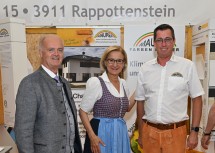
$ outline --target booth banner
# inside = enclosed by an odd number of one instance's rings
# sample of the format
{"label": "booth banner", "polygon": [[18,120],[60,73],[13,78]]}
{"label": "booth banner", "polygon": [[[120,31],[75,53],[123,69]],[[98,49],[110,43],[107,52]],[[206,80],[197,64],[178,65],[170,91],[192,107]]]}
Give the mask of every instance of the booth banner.
{"label": "booth banner", "polygon": [[13,47],[14,41],[12,44],[11,40],[15,41],[14,40],[14,39],[11,33],[12,33],[11,25],[7,22],[5,23],[4,21],[0,20],[0,59],[2,83],[2,94],[3,98],[4,118],[4,123],[5,125],[13,127],[14,126],[15,116],[15,96],[16,92],[14,89],[14,80],[12,54]]}
{"label": "booth banner", "polygon": [[141,24],[151,24],[164,22],[167,23],[173,23],[177,25],[192,25],[196,24],[200,20],[204,20],[215,17],[213,10],[214,10],[215,2],[214,0],[197,0],[193,1],[181,0],[165,0],[161,1],[153,0],[148,1],[144,0],[134,0],[130,1],[120,0],[89,0],[91,1],[83,0],[51,0],[47,1],[41,0],[33,1],[35,0],[1,0],[0,9],[0,19],[9,17],[20,18],[25,19],[27,26],[63,26],[80,25],[84,26],[89,25],[114,25]]}
{"label": "booth banner", "polygon": [[57,29],[57,33],[64,41],[65,48],[68,49],[68,47],[73,47],[78,46],[76,47],[84,46],[86,47],[105,46],[120,45],[121,41],[120,30],[120,26],[105,26],[107,27],[89,28],[66,28],[68,29],[61,28]]}
{"label": "booth banner", "polygon": [[16,92],[14,91],[13,76],[13,70],[12,72],[13,67],[11,57],[12,55],[11,50],[12,46],[8,43],[2,43],[4,44],[0,44],[0,48],[2,48],[3,46],[5,50],[3,51],[0,49],[1,63],[2,81],[2,88],[3,94],[2,92],[3,98],[4,117],[4,124],[8,126],[13,127],[14,126],[15,116],[15,96]]}
{"label": "booth banner", "polygon": [[[146,62],[156,57],[156,51],[154,50],[153,39],[153,31],[156,26],[155,25],[153,26],[125,26],[124,31],[124,42],[125,46],[124,47],[127,53],[128,58],[127,77],[127,84],[132,94],[135,91],[137,79],[138,72],[141,66]],[[174,51],[176,55],[184,57],[185,32],[185,27],[183,26],[173,26],[175,32],[176,42],[175,44]],[[136,113],[137,112],[133,111],[127,114],[127,125],[129,129],[133,129],[131,128],[134,127],[134,122],[136,118]]]}
{"label": "booth banner", "polygon": [[26,43],[25,28],[24,21],[22,20],[14,19],[10,20],[4,19],[6,20],[0,20],[0,60],[2,80],[2,89],[4,113],[4,124],[7,126],[12,127],[14,126],[15,116],[15,99],[19,84],[22,78],[26,76],[28,73],[27,64],[28,58],[27,60]]}

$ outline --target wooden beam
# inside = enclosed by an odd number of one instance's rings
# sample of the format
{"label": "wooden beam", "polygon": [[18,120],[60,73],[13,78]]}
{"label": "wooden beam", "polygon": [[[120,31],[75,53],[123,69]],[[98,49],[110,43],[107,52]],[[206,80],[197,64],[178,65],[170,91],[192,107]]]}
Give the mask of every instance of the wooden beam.
{"label": "wooden beam", "polygon": [[57,33],[57,29],[55,28],[26,28],[26,34],[56,34]]}

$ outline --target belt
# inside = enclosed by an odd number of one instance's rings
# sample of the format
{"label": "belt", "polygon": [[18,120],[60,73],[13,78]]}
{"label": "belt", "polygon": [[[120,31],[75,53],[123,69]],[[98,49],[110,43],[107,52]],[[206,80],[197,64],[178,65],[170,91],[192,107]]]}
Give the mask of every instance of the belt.
{"label": "belt", "polygon": [[165,130],[172,129],[180,127],[184,125],[186,125],[186,121],[183,121],[175,123],[166,124],[156,123],[158,124],[152,123],[150,122],[145,119],[142,120],[146,123],[146,124],[161,130]]}

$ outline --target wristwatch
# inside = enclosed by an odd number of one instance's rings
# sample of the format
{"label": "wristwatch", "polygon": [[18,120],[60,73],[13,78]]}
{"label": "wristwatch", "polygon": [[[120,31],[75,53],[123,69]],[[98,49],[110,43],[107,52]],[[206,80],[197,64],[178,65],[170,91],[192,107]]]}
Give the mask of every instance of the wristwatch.
{"label": "wristwatch", "polygon": [[199,127],[191,127],[191,131],[192,130],[196,132],[199,132]]}

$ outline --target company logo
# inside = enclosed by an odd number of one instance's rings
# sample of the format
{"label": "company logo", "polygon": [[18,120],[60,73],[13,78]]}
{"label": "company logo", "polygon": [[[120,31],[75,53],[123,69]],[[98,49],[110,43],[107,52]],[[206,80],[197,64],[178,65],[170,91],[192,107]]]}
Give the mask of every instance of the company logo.
{"label": "company logo", "polygon": [[0,37],[8,37],[9,35],[8,31],[5,29],[1,29],[0,32]]}
{"label": "company logo", "polygon": [[106,30],[101,30],[103,31],[99,31],[94,37],[95,38],[117,38],[116,33],[115,35],[112,31]]}
{"label": "company logo", "polygon": [[149,32],[149,33],[144,34],[137,39],[133,46],[137,47],[137,46],[141,47],[140,46],[146,47],[146,46],[150,47],[154,46],[153,43],[153,32]]}
{"label": "company logo", "polygon": [[148,52],[148,51],[150,52],[154,50],[153,39],[153,32],[150,32],[146,33],[142,35],[134,42],[133,47],[128,50],[132,51],[143,51]]}
{"label": "company logo", "polygon": [[116,37],[119,36],[112,31],[108,30],[104,29],[106,30],[101,30],[97,33],[96,34],[94,37],[95,41],[95,45],[96,44],[102,45],[101,44],[105,46],[120,44],[120,42],[119,38]]}
{"label": "company logo", "polygon": [[[130,51],[154,51],[154,43],[153,36],[153,32],[149,32],[147,33],[142,35],[137,39],[133,45],[133,46],[134,47],[130,48]],[[175,51],[179,51],[179,48],[176,47],[176,45],[175,43],[173,50]]]}

